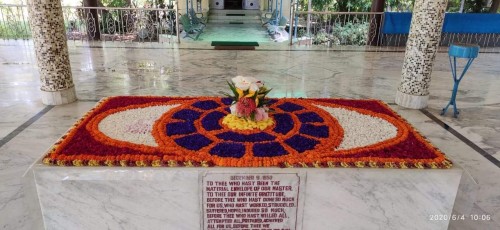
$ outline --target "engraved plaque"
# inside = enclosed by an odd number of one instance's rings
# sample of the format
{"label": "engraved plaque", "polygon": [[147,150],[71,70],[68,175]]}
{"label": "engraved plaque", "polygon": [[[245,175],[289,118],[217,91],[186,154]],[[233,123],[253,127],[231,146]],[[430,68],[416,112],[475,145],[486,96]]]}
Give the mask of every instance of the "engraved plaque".
{"label": "engraved plaque", "polygon": [[297,225],[298,205],[300,177],[295,173],[244,173],[240,174],[232,173],[207,173],[202,180],[202,211],[203,229],[208,230],[235,229],[243,229],[262,230],[266,229],[297,230]]}

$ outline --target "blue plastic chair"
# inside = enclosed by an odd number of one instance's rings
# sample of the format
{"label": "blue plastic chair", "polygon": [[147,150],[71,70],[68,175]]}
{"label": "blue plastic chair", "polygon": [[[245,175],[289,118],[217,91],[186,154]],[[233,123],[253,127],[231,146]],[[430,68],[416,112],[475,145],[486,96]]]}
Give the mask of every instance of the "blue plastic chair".
{"label": "blue plastic chair", "polygon": [[[441,115],[444,115],[446,113],[449,106],[453,104],[454,116],[457,119],[459,112],[456,105],[456,96],[458,88],[460,82],[471,65],[474,59],[478,56],[479,50],[479,46],[470,44],[462,44],[458,43],[456,44],[452,44],[449,49],[449,57],[451,69],[454,81],[454,85],[451,98],[448,104],[442,109]],[[459,78],[457,75],[457,58],[463,58],[468,59],[466,64]]]}

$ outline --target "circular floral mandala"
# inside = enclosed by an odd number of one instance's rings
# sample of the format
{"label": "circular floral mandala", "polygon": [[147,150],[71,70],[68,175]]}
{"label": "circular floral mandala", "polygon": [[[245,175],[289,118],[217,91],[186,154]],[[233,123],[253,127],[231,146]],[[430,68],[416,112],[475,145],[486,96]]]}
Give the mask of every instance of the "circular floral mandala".
{"label": "circular floral mandala", "polygon": [[222,123],[223,118],[229,113],[230,99],[211,97],[183,98],[129,96],[108,98],[92,110],[71,129],[54,147],[43,161],[49,164],[65,165],[154,166],[208,166],[212,165],[223,166],[250,167],[254,166],[323,167],[450,168],[451,164],[442,153],[427,142],[424,138],[387,106],[374,100],[324,99],[273,99],[269,105],[273,112],[269,114],[274,124],[261,129],[239,130],[232,129]]}
{"label": "circular floral mandala", "polygon": [[268,158],[276,161],[280,156],[293,157],[313,157],[323,150],[330,150],[336,148],[342,141],[343,129],[335,119],[325,111],[306,103],[272,100],[269,107],[275,111],[269,115],[275,121],[275,124],[263,130],[256,129],[250,130],[234,130],[222,125],[222,120],[229,112],[230,99],[223,98],[189,102],[170,110],[156,123],[157,130],[163,130],[157,133],[160,148],[167,149],[182,149],[181,153],[196,158],[200,157],[229,158],[233,161],[255,161],[255,158]]}

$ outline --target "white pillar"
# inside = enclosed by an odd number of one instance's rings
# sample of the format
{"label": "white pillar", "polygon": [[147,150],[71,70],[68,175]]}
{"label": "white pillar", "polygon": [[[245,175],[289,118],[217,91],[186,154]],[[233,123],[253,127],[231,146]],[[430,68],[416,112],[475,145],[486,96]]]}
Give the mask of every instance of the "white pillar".
{"label": "white pillar", "polygon": [[42,103],[49,105],[58,105],[70,103],[76,101],[76,95],[72,77],[65,31],[63,15],[61,4],[59,0],[31,0],[27,1],[28,7],[29,19],[35,51],[40,77],[42,96]]}
{"label": "white pillar", "polygon": [[398,89],[395,100],[397,104],[408,108],[417,109],[426,108],[429,96],[429,89],[433,64],[440,40],[443,22],[448,0],[416,0],[414,6],[413,14],[412,18],[410,31],[406,47],[405,57],[402,70],[402,76],[401,83]]}

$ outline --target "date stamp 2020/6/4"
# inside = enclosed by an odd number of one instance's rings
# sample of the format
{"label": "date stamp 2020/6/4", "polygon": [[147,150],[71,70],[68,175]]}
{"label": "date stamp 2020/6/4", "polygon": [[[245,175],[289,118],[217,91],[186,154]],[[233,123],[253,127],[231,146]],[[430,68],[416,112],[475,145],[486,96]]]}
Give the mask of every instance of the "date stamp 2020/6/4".
{"label": "date stamp 2020/6/4", "polygon": [[471,215],[457,214],[448,215],[438,214],[432,214],[430,215],[429,216],[429,220],[432,221],[447,221],[451,220],[452,221],[467,220],[467,219],[475,221],[490,221],[491,219],[491,215],[489,214],[469,214]]}

